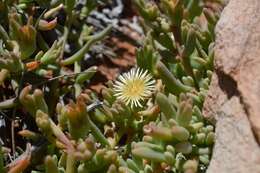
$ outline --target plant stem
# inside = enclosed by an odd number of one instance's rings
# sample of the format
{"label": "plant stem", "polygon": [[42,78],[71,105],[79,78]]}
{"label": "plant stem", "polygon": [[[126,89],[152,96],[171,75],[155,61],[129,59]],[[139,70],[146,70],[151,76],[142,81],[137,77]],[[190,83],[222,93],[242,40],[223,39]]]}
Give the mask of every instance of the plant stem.
{"label": "plant stem", "polygon": [[0,110],[12,108],[16,106],[17,105],[16,98],[13,98],[0,102]]}
{"label": "plant stem", "polygon": [[77,61],[80,61],[91,46],[92,45],[98,41],[100,41],[102,39],[111,31],[112,27],[111,25],[109,26],[99,33],[93,36],[91,36],[91,37],[87,43],[78,51],[73,55],[66,59],[61,62],[63,66],[64,65],[68,65],[72,64]]}
{"label": "plant stem", "polygon": [[75,157],[74,158],[73,154],[69,153],[67,154],[66,167],[66,173],[75,173],[76,171],[75,172],[76,164],[75,166],[76,162]]}
{"label": "plant stem", "polygon": [[93,134],[98,141],[104,146],[108,145],[109,147],[110,145],[106,138],[96,125],[95,125],[89,117],[88,115],[87,117],[89,125],[90,128],[93,133]]}
{"label": "plant stem", "polygon": [[[75,92],[75,98],[77,98],[80,94],[82,90],[80,84],[76,83],[74,84]],[[74,73],[76,74],[81,72],[81,65],[80,61],[76,61],[74,64]]]}

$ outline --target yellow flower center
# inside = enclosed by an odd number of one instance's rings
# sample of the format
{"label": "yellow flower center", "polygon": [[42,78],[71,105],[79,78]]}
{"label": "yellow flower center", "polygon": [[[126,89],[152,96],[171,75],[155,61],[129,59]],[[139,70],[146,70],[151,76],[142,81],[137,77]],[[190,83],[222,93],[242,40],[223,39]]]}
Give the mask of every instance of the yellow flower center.
{"label": "yellow flower center", "polygon": [[124,86],[123,91],[123,95],[127,96],[125,97],[133,98],[140,97],[144,91],[145,85],[143,80],[137,79],[133,79],[126,82],[128,83]]}

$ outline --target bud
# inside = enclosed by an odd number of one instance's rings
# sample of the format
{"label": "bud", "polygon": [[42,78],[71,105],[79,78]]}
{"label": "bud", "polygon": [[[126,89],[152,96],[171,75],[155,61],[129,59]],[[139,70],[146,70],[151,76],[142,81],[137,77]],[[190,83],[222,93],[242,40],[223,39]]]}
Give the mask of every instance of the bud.
{"label": "bud", "polygon": [[211,80],[213,73],[211,70],[207,70],[207,77]]}
{"label": "bud", "polygon": [[30,164],[31,160],[32,148],[30,144],[28,143],[26,147],[26,151],[20,156],[8,165],[6,166],[8,170],[8,173],[20,173],[26,170],[26,169]]}
{"label": "bud", "polygon": [[17,133],[23,137],[34,140],[38,138],[39,136],[39,135],[32,131],[28,130],[22,130]]}
{"label": "bud", "polygon": [[198,150],[198,154],[201,155],[210,154],[210,150],[207,146],[206,148],[199,148]]}
{"label": "bud", "polygon": [[186,40],[184,44],[185,44],[182,57],[185,57],[186,58],[190,56],[193,52],[195,48],[196,42],[196,34],[193,28],[191,26],[188,30],[187,36]]}
{"label": "bud", "polygon": [[182,168],[182,166],[186,160],[186,158],[182,153],[178,153],[176,156],[176,158],[175,167],[179,170],[183,169]]}
{"label": "bud", "polygon": [[189,76],[185,77],[187,76],[183,76],[182,78],[182,82],[186,85],[193,87],[195,86],[195,84],[193,78]]}
{"label": "bud", "polygon": [[176,152],[174,147],[171,145],[167,145],[166,148],[167,151],[171,153],[171,154],[175,156]]}
{"label": "bud", "polygon": [[194,136],[193,141],[193,143],[198,144],[204,144],[206,137],[205,133],[198,133]]}
{"label": "bud", "polygon": [[133,148],[146,147],[151,149],[155,151],[162,152],[164,151],[163,147],[159,145],[151,143],[145,142],[139,142],[137,143],[133,143],[132,146]]}
{"label": "bud", "polygon": [[93,66],[89,68],[82,73],[80,74],[76,77],[76,81],[75,82],[79,84],[82,84],[86,81],[91,79],[97,71],[97,66]]}
{"label": "bud", "polygon": [[163,153],[156,151],[153,150],[145,147],[140,147],[132,149],[132,153],[134,156],[149,160],[157,162],[165,162],[166,160],[166,159]]}
{"label": "bud", "polygon": [[118,173],[117,168],[114,164],[111,164],[108,169],[107,173]]}
{"label": "bud", "polygon": [[116,96],[115,98],[114,93],[112,89],[110,88],[104,88],[104,90],[103,88],[101,92],[103,99],[104,97],[104,101],[105,100],[110,104],[114,104],[112,103],[116,100]]}
{"label": "bud", "polygon": [[57,168],[57,163],[55,161],[52,157],[48,155],[49,156],[46,156],[44,163],[45,163],[46,173],[59,173],[58,166]]}
{"label": "bud", "polygon": [[86,170],[85,166],[85,165],[86,164],[82,163],[78,166],[77,171],[79,173],[85,173],[85,168]]}
{"label": "bud", "polygon": [[0,72],[0,85],[2,85],[5,80],[8,76],[9,75],[9,71],[6,69],[1,69]]}
{"label": "bud", "polygon": [[142,49],[137,49],[136,54],[136,58],[137,64],[140,68],[145,69],[149,71],[149,73],[154,74],[156,70],[155,68],[155,64],[156,64],[158,58],[151,45],[147,44],[148,40],[145,40],[145,41],[144,45]]}
{"label": "bud", "polygon": [[205,78],[201,80],[199,84],[199,87],[204,89],[207,90],[209,89],[209,85],[210,81],[208,78]]}
{"label": "bud", "polygon": [[31,85],[24,87],[21,91],[19,96],[19,100],[20,102],[32,116],[36,116],[35,115],[37,109],[36,108],[35,102],[32,96],[32,95],[29,94],[31,90],[32,86]]}
{"label": "bud", "polygon": [[160,113],[160,109],[159,106],[156,105],[143,111],[139,111],[137,114],[140,116],[145,116],[150,118],[154,118],[158,116],[157,115]]}
{"label": "bud", "polygon": [[40,69],[42,68],[38,69],[35,71],[36,74],[42,77],[47,78],[52,78],[53,76],[53,71],[51,70]]}
{"label": "bud", "polygon": [[159,11],[156,5],[151,3],[145,4],[146,3],[142,0],[135,0],[135,4],[136,4],[140,14],[145,20],[149,21],[153,21],[158,17],[159,13]]}
{"label": "bud", "polygon": [[33,61],[26,63],[26,67],[27,71],[32,71],[38,68],[40,64],[39,61]]}
{"label": "bud", "polygon": [[169,141],[173,140],[174,137],[170,128],[162,127],[157,127],[155,124],[151,123],[149,125],[145,125],[143,128],[144,133],[158,139],[165,141]]}
{"label": "bud", "polygon": [[144,169],[144,173],[154,173],[153,168],[148,164],[146,164]]}
{"label": "bud", "polygon": [[109,150],[105,152],[104,158],[106,162],[111,163],[115,163],[117,159],[117,152],[112,150]]}
{"label": "bud", "polygon": [[119,173],[136,173],[130,169],[126,167],[119,167],[118,172]]}
{"label": "bud", "polygon": [[45,113],[40,110],[39,109],[36,113],[36,123],[37,125],[41,130],[42,131],[48,135],[49,135],[49,134],[51,131],[51,125],[50,123],[48,114]]}
{"label": "bud", "polygon": [[175,157],[172,153],[167,151],[168,152],[164,152],[165,157],[167,164],[172,165],[175,163]]}
{"label": "bud", "polygon": [[46,31],[51,30],[55,28],[57,24],[57,18],[54,18],[54,19],[48,22],[48,21],[41,19],[40,20],[38,24],[38,29],[44,31]]}
{"label": "bud", "polygon": [[162,7],[163,9],[170,19],[173,26],[175,26],[179,27],[181,23],[183,16],[183,1],[181,0],[161,0],[162,4]]}
{"label": "bud", "polygon": [[65,112],[65,116],[68,118],[69,122],[69,130],[71,135],[73,139],[83,138],[87,135],[89,127],[88,118],[87,119],[88,114],[86,108],[86,104],[84,103],[84,99],[81,95],[77,98],[77,102],[75,103],[72,102],[66,106]]}
{"label": "bud", "polygon": [[198,161],[196,160],[187,160],[183,165],[183,167],[184,173],[197,173],[198,167]]}
{"label": "bud", "polygon": [[178,100],[177,102],[177,97],[175,95],[171,94],[168,95],[168,100],[170,103],[171,104],[176,107],[180,106],[179,105]]}
{"label": "bud", "polygon": [[154,143],[152,142],[154,142],[154,138],[150,136],[146,135],[144,135],[142,140],[146,142]]}
{"label": "bud", "polygon": [[127,162],[126,160],[128,168],[132,169],[134,172],[139,172],[139,168],[137,164],[132,160],[131,159],[127,159]]}
{"label": "bud", "polygon": [[198,106],[195,105],[193,108],[193,115],[194,115],[199,119],[197,120],[201,121],[203,120],[203,116],[201,111]]}
{"label": "bud", "polygon": [[216,23],[218,19],[218,18],[214,13],[213,11],[207,8],[204,8],[203,10],[203,14],[204,14],[207,20],[210,24],[214,26]]}
{"label": "bud", "polygon": [[203,70],[205,68],[207,68],[207,64],[208,64],[207,60],[204,59],[196,56],[192,56],[191,59],[191,63],[193,67],[198,69]]}
{"label": "bud", "polygon": [[177,114],[176,119],[179,125],[184,126],[188,126],[192,118],[192,106],[191,99],[189,99],[189,100],[181,102],[179,106],[179,108]]}
{"label": "bud", "polygon": [[24,68],[23,64],[21,60],[15,53],[11,52],[1,52],[0,57],[0,69],[5,69],[9,71],[10,72],[21,72]]}
{"label": "bud", "polygon": [[198,123],[194,123],[189,126],[191,131],[194,133],[197,133],[204,125],[204,123],[202,122],[196,122]]}
{"label": "bud", "polygon": [[214,130],[214,126],[210,125],[207,125],[206,128],[208,133],[211,132],[215,131]]}
{"label": "bud", "polygon": [[62,48],[62,42],[59,42],[58,44],[57,40],[55,41],[54,42],[49,50],[41,57],[40,62],[45,65],[53,63],[55,63],[58,58],[59,58]]}
{"label": "bud", "polygon": [[152,37],[153,36],[156,40],[157,41],[164,47],[171,51],[174,51],[175,49],[174,45],[173,44],[174,41],[172,39],[169,34],[165,33],[160,33],[158,36],[158,33],[153,33]]}
{"label": "bud", "polygon": [[171,118],[175,118],[176,116],[176,111],[174,107],[170,103],[168,100],[168,99],[164,94],[160,93],[158,93],[156,97],[156,103],[159,105],[160,109],[164,114],[168,120]]}
{"label": "bud", "polygon": [[176,143],[175,148],[177,152],[180,152],[184,154],[188,154],[192,152],[192,144],[189,142],[182,142],[177,144]]}
{"label": "bud", "polygon": [[189,24],[187,20],[183,19],[181,25],[181,37],[183,42],[185,42],[187,38],[189,28]]}
{"label": "bud", "polygon": [[208,165],[209,163],[209,156],[207,155],[203,155],[199,156],[200,163],[201,161],[204,165]]}
{"label": "bud", "polygon": [[32,22],[32,17],[29,18],[28,21],[27,25],[22,26],[19,20],[15,14],[11,15],[10,16],[10,29],[12,33],[12,39],[18,42],[19,48],[20,54],[21,52],[21,58],[24,59],[29,58],[29,56],[33,54],[36,49],[36,29],[33,27]]}
{"label": "bud", "polygon": [[171,31],[171,26],[169,22],[164,18],[159,18],[162,31],[166,33]]}
{"label": "bud", "polygon": [[209,132],[206,137],[205,141],[207,145],[213,145],[213,144],[215,140],[215,136],[214,132]]}
{"label": "bud", "polygon": [[58,5],[59,6],[53,8],[49,10],[44,14],[44,18],[47,19],[50,17],[52,17],[56,15],[60,10],[64,8],[64,6],[65,5],[62,4]]}
{"label": "bud", "polygon": [[33,94],[34,99],[35,103],[35,104],[37,107],[39,109],[45,113],[48,113],[48,106],[44,99],[44,97],[43,93],[40,89],[36,89]]}
{"label": "bud", "polygon": [[172,134],[175,139],[179,141],[186,141],[188,140],[190,135],[189,132],[189,131],[182,127],[178,126],[173,126],[171,129]]}

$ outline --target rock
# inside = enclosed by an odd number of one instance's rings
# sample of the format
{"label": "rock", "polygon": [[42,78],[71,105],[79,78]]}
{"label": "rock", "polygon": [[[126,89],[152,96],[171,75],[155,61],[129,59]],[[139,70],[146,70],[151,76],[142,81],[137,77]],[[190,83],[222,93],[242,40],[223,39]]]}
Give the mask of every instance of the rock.
{"label": "rock", "polygon": [[[217,74],[216,72],[213,76],[208,98],[206,100],[205,105],[204,114],[216,120],[216,140],[211,161],[207,171],[207,173],[256,173],[260,172],[260,150],[258,145],[253,135],[249,121],[243,105],[241,103],[239,95],[233,89],[232,83],[232,79],[228,78],[223,74]],[[227,88],[222,87],[227,85]]]}
{"label": "rock", "polygon": [[260,0],[230,0],[225,8],[217,25],[216,30],[215,61],[215,71],[209,91],[209,94],[204,103],[204,116],[216,124],[216,141],[211,162],[207,171],[209,173],[256,173],[260,172],[260,83]]}

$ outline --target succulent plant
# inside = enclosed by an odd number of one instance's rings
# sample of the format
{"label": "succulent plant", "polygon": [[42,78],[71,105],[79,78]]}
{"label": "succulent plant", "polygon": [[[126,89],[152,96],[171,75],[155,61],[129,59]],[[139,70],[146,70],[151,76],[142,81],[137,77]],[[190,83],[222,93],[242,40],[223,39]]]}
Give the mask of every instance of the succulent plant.
{"label": "succulent plant", "polygon": [[[98,67],[93,66],[84,70],[81,65],[85,54],[90,50],[92,45],[98,42],[108,35],[111,30],[111,25],[99,32],[94,32],[90,24],[86,24],[85,20],[101,1],[95,0],[78,1],[70,0],[62,1],[58,0],[42,1],[22,0],[18,1],[0,1],[0,10],[4,11],[0,16],[0,84],[10,85],[15,96],[0,102],[0,110],[13,109],[22,109],[25,115],[30,117],[37,129],[24,129],[18,133],[29,141],[25,150],[15,161],[8,163],[5,148],[0,142],[0,172],[19,173],[17,172],[48,173],[96,173],[100,172],[117,173],[155,173],[159,172],[188,173],[205,172],[211,158],[215,135],[214,126],[204,119],[202,112],[203,103],[210,83],[213,68],[214,50],[214,27],[221,12],[223,5],[219,0],[163,0],[157,1],[135,0],[135,4],[140,16],[140,22],[143,28],[145,38],[141,47],[137,49],[136,54],[137,65],[128,72],[122,74],[114,81],[109,81],[103,90],[99,99],[95,93],[89,94],[84,93],[85,82],[92,78]],[[72,41],[75,45],[76,49],[67,48]],[[50,37],[56,35],[52,41],[48,41],[44,36]],[[72,95],[67,100],[63,97],[67,94]],[[68,72],[68,67],[73,68],[73,72]],[[60,18],[60,14],[65,18],[63,22]],[[78,34],[71,32],[76,30]]]}

